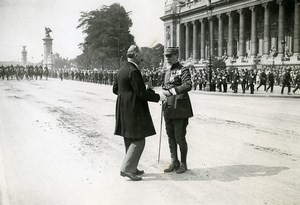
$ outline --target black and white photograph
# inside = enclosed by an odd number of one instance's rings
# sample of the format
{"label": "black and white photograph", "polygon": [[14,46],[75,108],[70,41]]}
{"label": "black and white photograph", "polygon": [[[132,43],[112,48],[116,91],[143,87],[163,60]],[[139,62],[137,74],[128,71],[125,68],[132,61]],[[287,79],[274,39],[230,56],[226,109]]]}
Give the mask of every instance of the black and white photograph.
{"label": "black and white photograph", "polygon": [[296,205],[300,203],[300,0],[73,0],[0,0],[0,205]]}

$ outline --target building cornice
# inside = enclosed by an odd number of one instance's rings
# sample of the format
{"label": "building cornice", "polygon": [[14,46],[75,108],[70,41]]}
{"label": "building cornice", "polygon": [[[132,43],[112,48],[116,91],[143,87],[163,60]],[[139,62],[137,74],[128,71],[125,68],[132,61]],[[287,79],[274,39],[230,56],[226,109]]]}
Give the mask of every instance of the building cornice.
{"label": "building cornice", "polygon": [[[212,16],[216,16],[225,13],[240,10],[238,9],[248,8],[254,6],[261,5],[265,3],[272,2],[276,2],[273,0],[248,0],[244,1],[238,0],[232,0],[228,1],[224,1],[218,2],[212,4],[213,8]],[[182,12],[170,14],[163,16],[160,18],[162,21],[166,21],[174,19],[174,18],[183,20],[182,24],[184,21],[184,17],[195,16],[197,15],[197,17],[193,17],[198,19],[203,18],[207,18],[207,5],[198,7]],[[179,9],[180,11],[180,7],[184,7],[179,5]],[[190,21],[190,18],[188,18],[187,21]]]}

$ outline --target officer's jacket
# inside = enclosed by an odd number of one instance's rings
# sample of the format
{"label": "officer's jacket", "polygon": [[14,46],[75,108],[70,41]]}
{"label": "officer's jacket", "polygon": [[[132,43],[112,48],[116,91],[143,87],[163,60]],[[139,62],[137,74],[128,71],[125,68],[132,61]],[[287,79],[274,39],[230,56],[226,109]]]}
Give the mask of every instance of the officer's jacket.
{"label": "officer's jacket", "polygon": [[166,119],[183,118],[188,118],[193,116],[193,113],[191,104],[190,99],[188,93],[191,90],[192,86],[191,76],[190,72],[188,68],[183,66],[178,62],[177,62],[169,69],[166,72],[165,76],[163,89],[168,90],[174,88],[176,92],[176,95],[173,95],[169,97],[167,97],[167,101],[164,105],[164,116]]}

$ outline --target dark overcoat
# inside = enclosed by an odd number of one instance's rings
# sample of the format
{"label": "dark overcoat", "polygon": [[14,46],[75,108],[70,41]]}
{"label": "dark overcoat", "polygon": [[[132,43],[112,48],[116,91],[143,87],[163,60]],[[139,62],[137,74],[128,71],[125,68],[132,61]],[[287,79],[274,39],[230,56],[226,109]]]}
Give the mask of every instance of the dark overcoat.
{"label": "dark overcoat", "polygon": [[152,119],[150,113],[148,105],[148,101],[159,102],[160,96],[153,91],[147,90],[146,89],[141,73],[135,64],[128,61],[125,65],[120,68],[117,74],[116,79],[113,86],[113,93],[118,94],[116,105],[116,119],[115,130],[114,134],[122,136],[126,138],[140,139],[156,134]]}

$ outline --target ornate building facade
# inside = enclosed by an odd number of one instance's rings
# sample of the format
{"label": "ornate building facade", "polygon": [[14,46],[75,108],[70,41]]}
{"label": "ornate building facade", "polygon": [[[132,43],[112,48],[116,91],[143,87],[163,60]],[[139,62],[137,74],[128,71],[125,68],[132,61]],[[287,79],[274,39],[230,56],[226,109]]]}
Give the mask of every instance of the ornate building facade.
{"label": "ornate building facade", "polygon": [[180,50],[180,59],[184,61],[191,60],[198,67],[205,66],[209,57],[223,58],[228,66],[251,67],[254,65],[279,66],[285,65],[296,66],[300,66],[300,0],[167,0],[165,3],[165,14],[160,18],[164,21],[165,33],[165,46],[177,46]]}

